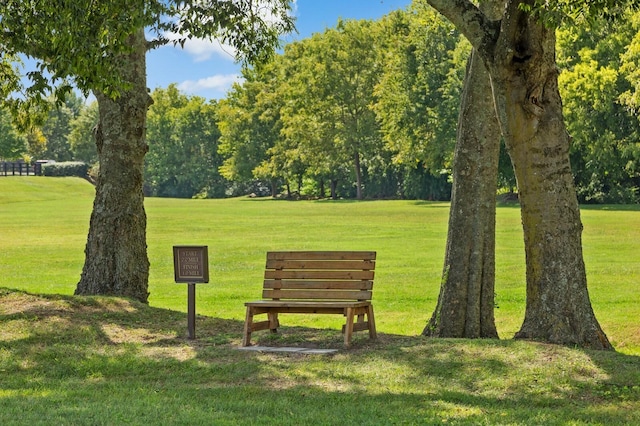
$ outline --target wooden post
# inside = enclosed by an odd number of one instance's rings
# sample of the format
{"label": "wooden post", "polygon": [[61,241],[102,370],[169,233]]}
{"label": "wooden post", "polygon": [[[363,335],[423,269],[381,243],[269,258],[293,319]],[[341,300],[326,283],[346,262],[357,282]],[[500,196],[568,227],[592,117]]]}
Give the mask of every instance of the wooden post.
{"label": "wooden post", "polygon": [[195,332],[196,308],[195,309],[196,289],[196,283],[189,283],[188,286],[188,329],[189,339],[196,339]]}

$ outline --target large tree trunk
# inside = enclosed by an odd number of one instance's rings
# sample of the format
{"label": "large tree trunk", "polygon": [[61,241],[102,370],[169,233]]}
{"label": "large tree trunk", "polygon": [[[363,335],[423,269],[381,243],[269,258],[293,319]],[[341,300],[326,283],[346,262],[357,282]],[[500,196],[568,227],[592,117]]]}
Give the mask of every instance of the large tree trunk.
{"label": "large tree trunk", "polygon": [[426,0],[455,24],[482,56],[490,72],[496,108],[504,139],[515,169],[521,205],[527,268],[527,302],[524,322],[516,337],[596,349],[612,349],[611,345],[597,322],[589,299],[581,239],[582,225],[569,162],[569,138],[564,124],[561,99],[559,94],[555,58],[555,30],[531,19],[519,6],[523,3],[533,6],[536,0],[508,0],[501,21],[493,21],[483,13],[469,0]]}
{"label": "large tree trunk", "polygon": [[141,30],[130,39],[134,50],[122,58],[122,78],[132,85],[115,100],[102,93],[95,93],[99,107],[99,122],[96,133],[96,138],[100,167],[85,254],[85,263],[75,294],[82,295],[113,295],[130,297],[146,303],[148,298],[149,261],[147,256],[146,235],[146,215],[143,203],[143,169],[144,157],[148,149],[145,139],[146,113],[151,101],[146,85],[146,66],[145,62],[146,44],[144,34]]}
{"label": "large tree trunk", "polygon": [[506,145],[514,166],[520,199],[526,257],[527,302],[524,322],[516,337],[596,349],[608,349],[612,348],[596,319],[589,299],[581,238],[582,224],[569,161],[569,137],[564,124],[561,99],[558,88],[558,74],[555,58],[555,31],[535,21],[518,9],[517,1],[511,1],[505,15],[492,66],[493,88]]}
{"label": "large tree trunk", "polygon": [[432,317],[423,331],[423,335],[438,337],[498,338],[494,317],[495,249],[495,202],[500,141],[500,131],[496,116],[488,73],[477,52],[472,51],[467,70],[458,124],[458,129],[453,168],[453,185],[444,268],[438,302]]}
{"label": "large tree trunk", "polygon": [[[495,110],[489,74],[478,52],[473,50],[468,63],[461,103],[453,168],[453,185],[444,268],[441,287],[437,305],[432,317],[423,331],[423,335],[438,337],[498,338],[494,315],[495,259],[495,200],[497,185],[498,162],[501,136]],[[505,0],[492,0],[481,5],[490,16],[499,17]]]}

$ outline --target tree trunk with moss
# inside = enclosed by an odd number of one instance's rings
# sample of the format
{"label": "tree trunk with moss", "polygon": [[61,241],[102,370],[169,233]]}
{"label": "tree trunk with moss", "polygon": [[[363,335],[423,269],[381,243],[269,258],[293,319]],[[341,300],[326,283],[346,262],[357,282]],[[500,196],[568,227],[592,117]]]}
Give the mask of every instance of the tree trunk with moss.
{"label": "tree trunk with moss", "polygon": [[462,97],[453,167],[453,186],[443,276],[437,305],[432,317],[423,331],[423,335],[439,337],[498,338],[494,316],[495,257],[495,202],[500,141],[500,130],[495,113],[489,75],[477,52],[473,51],[469,60]]}
{"label": "tree trunk with moss", "polygon": [[564,123],[561,98],[558,87],[558,71],[555,59],[555,29],[546,27],[518,9],[514,2],[507,11],[505,18],[513,17],[503,24],[503,33],[495,53],[493,68],[494,89],[507,149],[514,165],[520,199],[526,257],[527,301],[524,322],[516,337],[598,349],[611,349],[611,345],[596,319],[589,299],[581,239],[582,225],[569,158],[570,139]]}
{"label": "tree trunk with moss", "polygon": [[[453,186],[444,267],[440,292],[437,305],[432,317],[423,331],[423,335],[438,337],[498,338],[494,317],[495,269],[495,198],[497,185],[498,162],[501,134],[495,111],[489,74],[479,54],[474,49],[469,59],[462,96],[453,166]],[[499,17],[504,0],[493,0],[482,4],[483,10],[491,16]]]}
{"label": "tree trunk with moss", "polygon": [[96,130],[96,142],[100,165],[95,197],[85,252],[85,261],[80,281],[74,294],[83,295],[111,295],[129,297],[147,303],[148,291],[149,261],[147,256],[146,235],[146,217],[142,187],[144,158],[148,148],[145,140],[146,114],[151,101],[146,85],[146,40],[141,29],[130,39],[134,50],[120,58],[123,79],[131,84],[115,101],[103,93],[95,93],[99,107],[99,123]]}

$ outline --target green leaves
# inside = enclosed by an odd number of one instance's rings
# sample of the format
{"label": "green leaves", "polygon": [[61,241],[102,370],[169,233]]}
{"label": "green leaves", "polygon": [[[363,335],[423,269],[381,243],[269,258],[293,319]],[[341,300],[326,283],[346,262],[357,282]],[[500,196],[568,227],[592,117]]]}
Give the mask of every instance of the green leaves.
{"label": "green leaves", "polygon": [[564,112],[568,130],[572,137],[571,161],[579,197],[581,202],[638,202],[637,180],[640,175],[637,165],[640,161],[640,151],[637,141],[640,134],[640,123],[637,118],[634,99],[636,76],[635,40],[637,36],[634,24],[639,18],[638,14],[629,13],[615,25],[602,19],[588,26],[567,26],[558,31],[558,64],[563,69],[559,77],[559,83],[564,105]]}
{"label": "green leaves", "polygon": [[248,64],[264,63],[273,55],[274,49],[280,45],[279,37],[294,30],[293,19],[289,0],[238,0],[234,1],[218,0],[175,0],[170,2],[167,15],[175,17],[175,21],[164,24],[159,28],[181,35],[175,42],[182,45],[186,40],[194,37],[210,39],[214,38],[233,47],[237,53],[237,59]]}
{"label": "green leaves", "polygon": [[466,63],[470,50],[468,43],[461,38],[451,25],[429,6],[415,4],[412,15],[399,13],[388,17],[383,21],[388,52],[385,57],[384,70],[376,90],[378,98],[375,108],[382,127],[384,141],[393,153],[394,162],[410,169],[421,166],[437,174],[441,169],[449,167],[454,144],[460,98]]}
{"label": "green leaves", "polygon": [[5,110],[0,108],[0,160],[16,160],[25,152],[26,144],[26,139],[21,135],[18,132],[11,121],[11,115]]}
{"label": "green leaves", "polygon": [[[4,0],[0,5],[0,98],[4,101],[9,95],[14,108],[33,108],[51,94],[61,97],[73,85],[86,94],[96,91],[115,98],[133,86],[124,79],[120,70],[127,54],[132,49],[130,36],[143,27],[159,36],[150,46],[166,44],[169,40],[163,35],[166,30],[179,34],[178,44],[190,37],[217,38],[237,49],[239,61],[256,62],[268,58],[278,44],[280,35],[293,29],[293,19],[289,14],[289,0],[240,0],[236,1],[218,0],[116,0],[94,1],[46,0]],[[28,71],[28,88],[20,85],[21,71],[10,66],[11,61],[18,55],[23,55],[35,61],[34,67]]]}
{"label": "green leaves", "polygon": [[147,124],[147,142],[150,148],[145,161],[145,180],[149,190],[153,195],[190,198],[195,196],[210,197],[224,197],[225,184],[218,171],[221,161],[217,151],[219,135],[216,123],[217,117],[217,105],[208,103],[201,97],[189,97],[179,92],[174,84],[165,89],[156,89],[152,94],[155,103],[149,109]]}
{"label": "green leaves", "polygon": [[587,23],[591,23],[599,19],[612,20],[619,19],[630,9],[637,9],[640,5],[640,1],[635,0],[530,0],[520,4],[521,9],[532,13],[550,26],[557,27],[564,23],[582,24]]}
{"label": "green leaves", "polygon": [[[119,63],[114,58],[130,49],[127,37],[134,29],[148,24],[144,14],[144,2],[140,0],[111,0],[104,2],[73,2],[62,0],[6,0],[0,7],[1,24],[0,43],[6,53],[13,56],[22,55],[30,59],[31,68],[26,70],[27,87],[13,84],[10,91],[4,90],[2,101],[9,97],[9,101],[15,109],[29,110],[46,104],[45,99],[51,95],[62,100],[74,85],[86,94],[93,89],[116,96],[128,84],[120,78]],[[21,69],[8,70],[5,66],[0,72],[0,81],[9,78],[12,82],[20,78]]]}

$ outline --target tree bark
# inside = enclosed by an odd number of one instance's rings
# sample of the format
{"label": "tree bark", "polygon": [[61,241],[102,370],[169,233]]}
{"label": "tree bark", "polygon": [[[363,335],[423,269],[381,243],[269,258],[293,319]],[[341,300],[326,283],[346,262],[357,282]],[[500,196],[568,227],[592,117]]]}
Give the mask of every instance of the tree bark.
{"label": "tree bark", "polygon": [[354,169],[356,177],[356,197],[359,201],[363,199],[362,178],[362,171],[359,151],[354,154]]}
{"label": "tree bark", "polygon": [[518,7],[522,3],[533,5],[534,0],[508,0],[501,22],[492,21],[468,0],[427,0],[430,4],[453,22],[467,37],[483,58],[491,76],[495,104],[504,139],[515,170],[521,204],[526,260],[527,299],[524,322],[516,337],[595,349],[613,349],[593,313],[588,293],[581,239],[582,225],[569,162],[569,138],[564,123],[561,98],[558,89],[558,75],[555,59],[555,30],[535,21]]}
{"label": "tree bark", "polygon": [[85,252],[85,261],[81,277],[74,294],[80,295],[111,295],[129,297],[144,302],[148,300],[149,261],[147,256],[146,235],[146,216],[143,200],[143,171],[144,157],[148,149],[145,138],[147,108],[151,105],[151,99],[147,92],[145,55],[146,43],[142,29],[130,38],[134,50],[120,58],[122,76],[131,86],[115,100],[103,93],[95,93],[99,107],[99,122],[96,132],[96,139],[100,168],[97,180],[95,197]]}
{"label": "tree bark", "polygon": [[432,317],[423,331],[423,335],[438,337],[497,338],[494,316],[495,259],[495,222],[498,161],[501,137],[494,106],[489,75],[477,52],[473,51],[468,64],[459,117],[457,137],[453,168],[453,185],[444,268],[441,287],[437,305]]}
{"label": "tree bark", "polygon": [[506,13],[503,31],[498,42],[492,75],[495,96],[506,145],[514,166],[520,199],[526,258],[527,301],[524,322],[516,337],[596,349],[613,349],[596,319],[589,299],[581,239],[582,225],[569,159],[570,139],[565,126],[562,110],[562,102],[558,88],[558,74],[555,58],[555,30],[534,21],[512,3]]}

